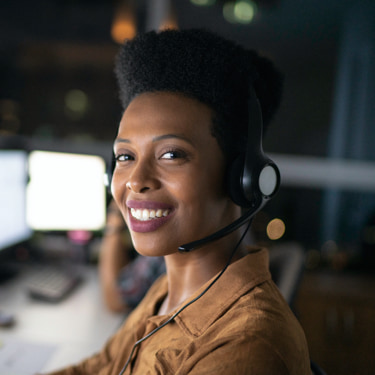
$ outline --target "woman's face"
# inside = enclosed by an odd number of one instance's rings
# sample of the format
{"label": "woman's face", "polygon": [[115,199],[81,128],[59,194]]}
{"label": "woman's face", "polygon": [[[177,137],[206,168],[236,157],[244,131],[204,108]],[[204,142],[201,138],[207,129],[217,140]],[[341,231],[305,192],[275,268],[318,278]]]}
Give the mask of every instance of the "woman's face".
{"label": "woman's face", "polygon": [[168,255],[177,251],[179,246],[204,237],[220,229],[234,220],[238,214],[238,209],[224,191],[225,158],[216,140],[211,134],[212,112],[209,107],[195,100],[176,94],[164,93],[144,93],[135,98],[130,104],[122,117],[114,147],[117,162],[112,181],[112,192],[130,230],[135,248],[140,254],[152,256]]}

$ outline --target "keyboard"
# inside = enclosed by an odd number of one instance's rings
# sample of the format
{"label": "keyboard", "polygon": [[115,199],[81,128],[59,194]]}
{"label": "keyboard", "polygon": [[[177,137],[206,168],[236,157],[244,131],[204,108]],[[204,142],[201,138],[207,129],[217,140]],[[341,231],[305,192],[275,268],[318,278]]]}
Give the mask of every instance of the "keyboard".
{"label": "keyboard", "polygon": [[28,294],[35,299],[53,303],[59,302],[65,298],[81,283],[82,279],[80,276],[64,269],[57,268],[50,266],[44,266],[32,275],[29,283],[27,286]]}

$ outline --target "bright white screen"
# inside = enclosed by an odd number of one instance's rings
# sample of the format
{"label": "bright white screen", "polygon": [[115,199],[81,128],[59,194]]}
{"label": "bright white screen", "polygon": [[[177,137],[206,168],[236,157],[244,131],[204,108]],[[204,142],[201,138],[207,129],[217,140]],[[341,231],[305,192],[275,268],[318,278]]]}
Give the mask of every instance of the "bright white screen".
{"label": "bright white screen", "polygon": [[25,198],[27,178],[27,153],[24,151],[0,150],[0,250],[11,246],[27,239],[31,236],[31,231],[26,222]]}
{"label": "bright white screen", "polygon": [[30,181],[27,188],[27,223],[35,230],[99,230],[105,225],[105,187],[104,183],[105,165],[103,158],[97,156],[41,151],[32,151],[29,157],[29,169]]}

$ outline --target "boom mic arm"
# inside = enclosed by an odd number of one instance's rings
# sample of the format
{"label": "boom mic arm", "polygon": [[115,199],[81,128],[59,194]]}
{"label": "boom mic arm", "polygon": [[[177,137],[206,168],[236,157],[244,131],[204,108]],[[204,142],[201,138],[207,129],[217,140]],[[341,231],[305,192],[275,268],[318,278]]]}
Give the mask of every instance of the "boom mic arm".
{"label": "boom mic arm", "polygon": [[254,217],[260,210],[267,201],[261,198],[259,203],[257,204],[238,219],[233,222],[227,226],[216,232],[208,236],[198,240],[179,246],[178,250],[183,253],[185,252],[189,252],[206,244],[207,243],[215,241],[231,233],[243,225]]}

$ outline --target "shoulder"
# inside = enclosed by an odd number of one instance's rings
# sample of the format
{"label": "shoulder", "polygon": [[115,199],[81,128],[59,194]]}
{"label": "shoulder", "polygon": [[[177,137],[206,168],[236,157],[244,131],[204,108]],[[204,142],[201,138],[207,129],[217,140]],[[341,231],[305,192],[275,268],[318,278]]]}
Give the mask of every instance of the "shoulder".
{"label": "shoulder", "polygon": [[273,282],[269,280],[258,285],[240,298],[220,317],[212,324],[202,336],[202,340],[209,340],[212,352],[207,354],[205,362],[208,366],[208,362],[214,363],[225,357],[234,366],[236,374],[245,374],[249,373],[260,374],[309,374],[309,354],[305,335],[298,321]]}
{"label": "shoulder", "polygon": [[284,299],[276,286],[271,279],[258,285],[240,298],[236,302],[217,322],[219,324],[225,324],[224,330],[225,332],[228,326],[228,331],[238,330],[245,336],[260,337],[263,341],[278,345],[282,343],[285,344],[289,341],[305,343],[305,336],[299,323],[296,317]]}
{"label": "shoulder", "polygon": [[229,374],[244,375],[248,374],[265,375],[275,374],[280,375],[310,375],[308,354],[306,346],[299,347],[297,342],[293,345],[289,344],[287,349],[283,348],[283,342],[275,336],[273,341],[264,336],[265,332],[261,330],[255,330],[253,326],[249,327],[244,326],[232,332],[228,331],[218,334],[218,336],[206,343],[199,339],[191,345],[198,347],[197,353],[191,354],[195,351],[189,348],[189,359],[181,364],[176,374],[188,374],[193,375],[203,374],[210,375]]}
{"label": "shoulder", "polygon": [[239,333],[239,338],[235,345],[240,348],[244,361],[251,366],[263,363],[267,365],[267,369],[277,366],[280,375],[284,373],[289,374],[302,374],[309,373],[309,356],[306,338],[301,326],[294,314],[290,309],[273,281],[269,280],[259,285],[241,298],[236,306],[228,312],[224,331],[235,331]]}

